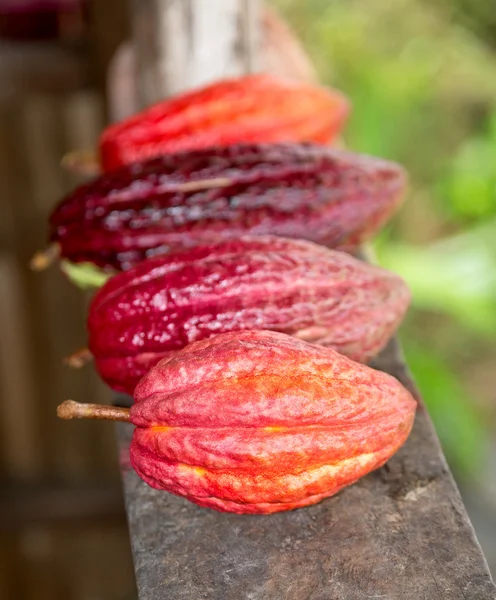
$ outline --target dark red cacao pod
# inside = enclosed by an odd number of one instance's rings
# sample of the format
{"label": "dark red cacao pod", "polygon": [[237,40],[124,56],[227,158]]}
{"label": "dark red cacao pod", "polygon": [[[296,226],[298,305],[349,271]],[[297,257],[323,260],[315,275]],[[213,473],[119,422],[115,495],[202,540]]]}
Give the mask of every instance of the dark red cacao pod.
{"label": "dark red cacao pod", "polygon": [[223,146],[241,142],[294,142],[304,141],[328,143],[339,133],[349,113],[349,103],[343,94],[334,90],[264,74],[256,74],[243,77],[224,80],[164,100],[121,122],[109,126],[100,137],[100,165],[105,172],[127,164],[164,154],[214,146]]}
{"label": "dark red cacao pod", "polygon": [[199,505],[227,512],[268,514],[310,505],[336,493],[386,462],[407,439],[414,420],[416,402],[406,389],[393,377],[352,361],[333,351],[279,333],[263,331],[247,331],[223,334],[190,345],[169,359],[164,359],[144,377],[136,389],[129,417],[136,427],[130,449],[131,463],[137,472],[150,486],[182,496]]}
{"label": "dark red cacao pod", "polygon": [[408,288],[397,275],[358,260],[349,255],[307,242],[267,236],[247,237],[153,258],[111,278],[97,293],[90,307],[88,320],[89,344],[98,372],[111,388],[132,394],[140,378],[163,357],[193,342],[219,333],[247,329],[275,330],[330,347],[358,361],[366,361],[382,349],[401,321],[410,300]]}
{"label": "dark red cacao pod", "polygon": [[50,218],[51,240],[60,244],[60,256],[73,262],[89,262],[101,267],[125,270],[149,256],[247,234],[261,235],[269,234],[306,239],[335,248],[352,249],[373,235],[390,217],[400,202],[406,186],[405,173],[397,164],[369,157],[314,145],[282,144],[278,145],[239,145],[169,155],[132,165],[102,176],[76,189],[57,206]]}

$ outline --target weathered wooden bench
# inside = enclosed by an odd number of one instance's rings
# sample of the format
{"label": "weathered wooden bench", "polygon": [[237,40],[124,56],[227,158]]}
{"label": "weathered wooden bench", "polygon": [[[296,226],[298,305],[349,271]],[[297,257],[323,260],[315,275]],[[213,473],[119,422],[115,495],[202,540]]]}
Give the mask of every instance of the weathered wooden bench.
{"label": "weathered wooden bench", "polygon": [[[496,591],[484,558],[424,406],[404,364],[397,341],[393,340],[373,365],[396,376],[420,400],[415,426],[407,444],[383,467],[332,498],[309,508],[268,516],[239,516],[201,509],[183,499],[151,489],[136,476],[126,458],[132,428],[127,425],[118,425],[125,499],[140,600],[277,600],[356,600],[368,598],[395,600],[488,600],[496,598]],[[144,104],[177,89],[252,67],[256,62],[257,0],[185,0],[181,2],[134,1],[135,57],[140,69],[140,87]],[[215,29],[222,22],[222,30]]]}

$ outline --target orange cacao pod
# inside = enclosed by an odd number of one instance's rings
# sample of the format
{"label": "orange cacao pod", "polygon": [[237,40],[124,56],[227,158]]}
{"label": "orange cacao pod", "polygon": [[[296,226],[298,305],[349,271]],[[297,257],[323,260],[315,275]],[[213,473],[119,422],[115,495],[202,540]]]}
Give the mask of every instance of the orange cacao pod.
{"label": "orange cacao pod", "polygon": [[224,146],[239,142],[273,142],[308,141],[328,143],[339,133],[349,112],[349,104],[345,97],[339,92],[314,85],[289,80],[266,74],[258,74],[219,81],[204,87],[164,100],[125,120],[107,127],[101,135],[99,147],[101,166],[104,171],[112,170],[120,166],[163,154],[212,146]]}
{"label": "orange cacao pod", "polygon": [[131,462],[136,471],[149,485],[184,497],[201,506],[237,513],[272,513],[310,505],[334,494],[385,463],[406,440],[413,424],[416,402],[406,389],[393,377],[352,361],[333,351],[276,332],[246,331],[223,334],[191,344],[170,358],[163,360],[142,379],[135,392],[135,404],[129,409],[102,409],[89,405],[60,405],[59,417],[101,416],[112,411],[121,411],[121,418],[136,425],[130,449]]}

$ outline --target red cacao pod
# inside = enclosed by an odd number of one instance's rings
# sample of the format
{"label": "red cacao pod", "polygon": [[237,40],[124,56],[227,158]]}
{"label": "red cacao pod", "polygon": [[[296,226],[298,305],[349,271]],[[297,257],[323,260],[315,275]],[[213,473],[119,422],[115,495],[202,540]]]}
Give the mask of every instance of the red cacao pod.
{"label": "red cacao pod", "polygon": [[366,361],[382,349],[401,321],[409,302],[409,289],[397,275],[358,260],[349,255],[307,242],[269,236],[247,237],[149,259],[111,278],[98,292],[90,306],[88,320],[89,346],[101,377],[114,389],[132,394],[140,378],[162,358],[192,342],[223,332],[247,329],[267,329],[279,331],[313,342],[332,347],[355,360]]}
{"label": "red cacao pod", "polygon": [[82,405],[61,404],[58,415],[66,418],[93,416],[105,417],[113,411],[136,426],[130,449],[131,462],[140,477],[153,487],[185,497],[198,505],[228,512],[268,514],[310,505],[334,494],[385,463],[406,440],[413,424],[416,402],[394,377],[347,359],[335,351],[301,341],[280,333],[264,331],[245,331],[219,335],[190,345],[170,358],[163,360],[142,379],[135,392],[135,404],[129,409],[98,408]]}
{"label": "red cacao pod", "polygon": [[100,140],[100,160],[103,171],[109,171],[124,165],[162,154],[214,146],[223,146],[241,142],[280,142],[305,141],[328,143],[339,133],[349,113],[349,103],[341,93],[318,86],[289,80],[266,74],[257,74],[243,77],[219,81],[204,87],[164,100],[125,120],[109,126],[102,134]]}
{"label": "red cacao pod", "polygon": [[307,144],[241,144],[223,148],[214,148],[165,156],[122,168],[79,187],[56,207],[50,218],[51,240],[60,245],[60,256],[74,263],[87,262],[124,271],[145,258],[156,254],[247,234],[269,234],[306,239],[332,247],[351,249],[372,236],[389,218],[402,198],[406,183],[405,173],[397,164],[369,157]]}

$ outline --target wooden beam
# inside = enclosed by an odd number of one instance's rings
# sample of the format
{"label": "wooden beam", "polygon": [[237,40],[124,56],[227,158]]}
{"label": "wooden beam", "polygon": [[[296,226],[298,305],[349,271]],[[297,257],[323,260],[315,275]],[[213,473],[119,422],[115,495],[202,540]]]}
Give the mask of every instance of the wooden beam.
{"label": "wooden beam", "polygon": [[[383,467],[331,498],[311,507],[269,516],[238,516],[199,508],[185,500],[150,488],[137,476],[129,465],[122,468],[129,526],[140,600],[188,600],[194,598],[213,600],[361,600],[368,598],[395,600],[494,600],[496,593],[488,568],[441,450],[425,407],[421,402],[412,434],[404,447]],[[406,369],[397,344],[394,340],[375,362],[375,366],[394,375],[418,397],[418,393]],[[122,458],[127,451],[132,428],[123,424],[119,429]]]}

